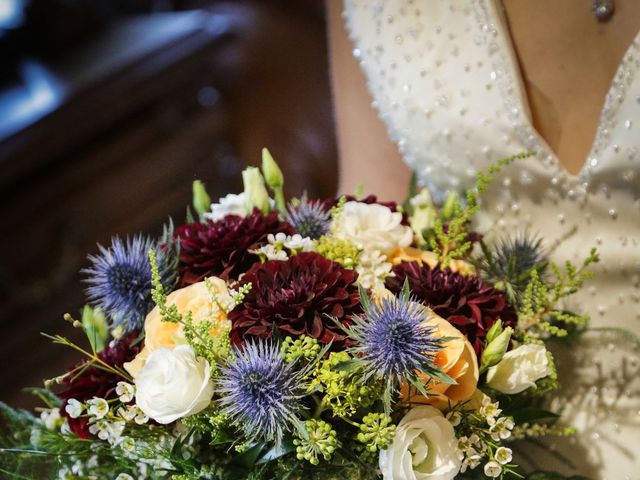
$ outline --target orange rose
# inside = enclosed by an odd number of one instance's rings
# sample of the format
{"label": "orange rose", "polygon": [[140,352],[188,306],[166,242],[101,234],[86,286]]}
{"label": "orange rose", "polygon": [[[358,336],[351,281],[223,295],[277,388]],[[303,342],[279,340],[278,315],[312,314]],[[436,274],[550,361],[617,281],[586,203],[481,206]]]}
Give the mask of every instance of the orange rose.
{"label": "orange rose", "polygon": [[[167,297],[167,305],[175,305],[181,316],[191,312],[195,324],[207,319],[213,320],[213,327],[210,331],[212,336],[218,336],[228,323],[227,314],[212,302],[211,294],[204,281],[175,291]],[[158,307],[155,307],[147,316],[145,320],[145,347],[132,361],[125,364],[125,369],[134,377],[144,365],[149,355],[160,347],[172,348],[184,338],[183,328],[181,324],[163,321]],[[231,299],[225,282],[217,277],[210,277],[208,280],[212,289],[218,296],[218,301],[224,304],[230,303]]]}
{"label": "orange rose", "polygon": [[432,314],[426,325],[436,326],[436,334],[441,337],[447,337],[454,338],[445,343],[443,349],[438,352],[435,362],[447,375],[457,382],[456,384],[447,384],[438,382],[425,375],[421,376],[425,385],[429,382],[427,388],[429,392],[429,397],[418,394],[409,397],[409,390],[404,386],[401,393],[408,403],[429,404],[443,410],[449,407],[449,403],[453,404],[470,399],[475,393],[479,377],[479,372],[477,358],[472,346],[463,334],[447,321]]}
{"label": "orange rose", "polygon": [[[408,262],[415,261],[419,262],[421,264],[426,263],[431,269],[438,265],[438,259],[436,254],[431,251],[427,251],[411,247],[404,247],[397,249],[390,254],[388,261],[394,265],[396,265],[404,261]],[[475,269],[473,265],[463,260],[453,260],[449,262],[449,267],[453,272],[457,272],[463,275],[475,274]]]}

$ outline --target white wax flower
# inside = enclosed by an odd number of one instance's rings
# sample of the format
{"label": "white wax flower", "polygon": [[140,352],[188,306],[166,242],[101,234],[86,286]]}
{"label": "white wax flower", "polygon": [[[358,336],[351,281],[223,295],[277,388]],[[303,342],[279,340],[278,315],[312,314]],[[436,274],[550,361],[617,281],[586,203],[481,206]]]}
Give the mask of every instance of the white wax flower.
{"label": "white wax flower", "polygon": [[224,197],[218,199],[218,203],[211,204],[211,211],[203,214],[203,217],[208,220],[217,221],[231,214],[243,217],[247,216],[247,206],[246,208],[247,199],[246,194],[243,192],[239,194],[229,194]]}
{"label": "white wax flower", "polygon": [[135,394],[135,390],[134,386],[129,383],[122,381],[117,383],[116,389],[116,393],[119,397],[119,400],[124,403],[129,403],[133,399]]}
{"label": "white wax flower", "polygon": [[458,448],[457,441],[453,427],[440,411],[430,406],[418,406],[409,411],[398,425],[393,443],[389,448],[380,452],[379,466],[384,479],[391,480],[453,480],[460,471],[462,456]]}
{"label": "white wax flower", "polygon": [[345,203],[344,207],[331,226],[331,231],[337,238],[351,242],[357,247],[366,250],[377,250],[385,254],[397,248],[410,246],[413,239],[413,233],[410,227],[402,225],[402,213],[394,212],[386,206],[375,204],[366,204],[361,202],[351,201]]}
{"label": "white wax flower", "polygon": [[487,373],[487,383],[492,388],[506,394],[517,394],[531,387],[535,387],[535,382],[550,375],[551,369],[547,355],[547,350],[543,345],[535,344],[525,344],[505,354],[501,361],[496,365],[490,368]]}
{"label": "white wax flower", "polygon": [[87,412],[90,416],[94,417],[97,419],[101,419],[105,417],[109,411],[109,405],[107,401],[102,398],[94,397],[86,402],[88,407]]}
{"label": "white wax flower", "polygon": [[66,412],[71,418],[75,419],[79,417],[82,413],[83,407],[82,403],[77,400],[72,398],[73,399],[69,399],[65,407]]}
{"label": "white wax flower", "polygon": [[[48,430],[55,430],[62,422],[60,414],[59,409],[55,408],[53,409],[49,409],[42,411],[40,417],[43,422],[45,426]],[[80,415],[81,411],[77,414]],[[77,418],[76,416],[71,418]]]}
{"label": "white wax flower", "polygon": [[487,477],[491,478],[495,478],[499,477],[502,473],[502,469],[501,465],[494,461],[491,461],[484,465],[484,473]]}
{"label": "white wax flower", "polygon": [[172,349],[162,347],[151,353],[144,366],[135,378],[136,394],[136,404],[146,415],[161,424],[168,424],[180,418],[195,414],[201,411],[209,405],[213,394],[213,386],[210,376],[210,364],[204,359],[196,357],[192,347],[188,345],[179,345]]}

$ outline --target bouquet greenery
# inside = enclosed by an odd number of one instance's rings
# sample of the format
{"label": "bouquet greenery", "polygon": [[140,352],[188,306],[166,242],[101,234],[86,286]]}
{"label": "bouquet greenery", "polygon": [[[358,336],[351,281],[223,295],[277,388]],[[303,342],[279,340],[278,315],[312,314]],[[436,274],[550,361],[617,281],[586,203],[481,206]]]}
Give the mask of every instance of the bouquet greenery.
{"label": "bouquet greenery", "polygon": [[[413,184],[403,206],[358,194],[334,199],[284,198],[282,173],[268,151],[264,150],[262,167],[243,171],[244,193],[229,195],[212,204],[202,183],[194,182],[193,213],[176,229],[171,221],[157,240],[140,235],[114,240],[89,258],[85,271],[87,303],[78,319],[68,314],[64,318],[86,333],[87,345],[78,345],[56,334],[50,340],[78,351],[79,363],[33,392],[44,401],[38,416],[0,404],[5,426],[0,453],[0,470],[6,478],[185,479],[384,479],[525,478],[526,472],[513,460],[518,441],[574,432],[557,421],[559,415],[544,408],[546,396],[559,386],[554,360],[546,345],[581,331],[589,319],[558,308],[561,300],[580,289],[598,255],[594,252],[580,265],[557,266],[547,259],[542,240],[521,233],[488,246],[472,227],[479,199],[498,169],[523,155],[499,161],[463,198],[453,195],[437,208],[427,191]],[[526,478],[542,480],[562,477],[539,471]]]}

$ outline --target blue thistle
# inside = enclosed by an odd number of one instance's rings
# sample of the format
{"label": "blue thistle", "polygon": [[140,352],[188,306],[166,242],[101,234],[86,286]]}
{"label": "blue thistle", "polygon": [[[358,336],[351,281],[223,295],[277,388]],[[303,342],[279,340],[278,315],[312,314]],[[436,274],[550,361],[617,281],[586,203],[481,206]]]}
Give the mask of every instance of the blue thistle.
{"label": "blue thistle", "polygon": [[314,239],[319,238],[327,233],[329,229],[331,213],[326,209],[320,201],[309,201],[303,197],[297,206],[289,206],[286,215],[286,221],[294,227],[300,235]]}
{"label": "blue thistle", "polygon": [[506,292],[511,302],[515,303],[520,300],[530,280],[532,270],[536,270],[539,275],[543,274],[548,262],[547,255],[540,238],[526,232],[514,237],[506,237],[502,239],[491,249],[485,245],[481,244],[484,256],[480,260],[478,266],[487,279]]}
{"label": "blue thistle", "polygon": [[290,431],[292,427],[304,430],[298,417],[303,408],[301,399],[305,394],[307,385],[303,378],[307,372],[296,367],[296,363],[287,363],[279,345],[271,341],[248,342],[242,349],[234,347],[232,354],[233,360],[227,365],[221,366],[221,375],[217,381],[217,391],[221,397],[219,401],[223,411],[232,421],[234,425],[240,427],[251,441],[273,441],[279,446],[285,431]]}
{"label": "blue thistle", "polygon": [[175,283],[175,259],[171,253],[171,248],[160,248],[159,244],[148,237],[137,235],[124,241],[114,236],[110,249],[98,244],[99,254],[87,256],[93,265],[81,271],[88,276],[84,281],[89,285],[87,292],[89,302],[103,311],[110,319],[111,327],[121,327],[127,332],[140,329],[144,318],[154,306],[151,294],[151,267],[147,251],[153,249],[156,253],[159,270],[164,288],[170,291]]}
{"label": "blue thistle", "polygon": [[423,394],[428,394],[419,379],[419,373],[428,375],[443,382],[453,382],[434,362],[436,354],[447,339],[435,335],[434,328],[425,324],[429,314],[424,306],[410,298],[408,283],[406,282],[400,295],[390,298],[384,298],[378,303],[373,303],[361,289],[361,301],[364,312],[362,316],[354,316],[352,325],[347,328],[348,335],[356,342],[349,352],[363,368],[363,383],[373,378],[386,383],[385,406],[389,408],[391,394],[396,392],[401,384],[411,384]]}

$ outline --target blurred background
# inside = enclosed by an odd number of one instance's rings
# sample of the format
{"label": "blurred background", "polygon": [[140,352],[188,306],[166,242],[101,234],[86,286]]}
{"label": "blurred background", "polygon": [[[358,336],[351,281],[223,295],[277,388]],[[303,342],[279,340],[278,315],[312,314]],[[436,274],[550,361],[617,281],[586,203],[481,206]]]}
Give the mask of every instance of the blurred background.
{"label": "blurred background", "polygon": [[259,164],[261,147],[268,146],[285,171],[288,194],[334,195],[336,179],[336,154],[328,73],[323,4],[320,0],[220,1],[186,0],[0,0],[0,399],[18,406],[33,406],[36,402],[20,390],[60,373],[79,359],[77,353],[49,343],[39,332],[59,333],[80,341],[79,332],[61,319],[65,311],[77,315],[83,303],[80,269],[87,266],[86,255],[97,251],[96,243],[109,244],[111,236],[143,232],[157,235],[169,215],[180,224],[191,199],[191,181],[202,178],[212,198],[241,190],[240,170],[247,164]]}

